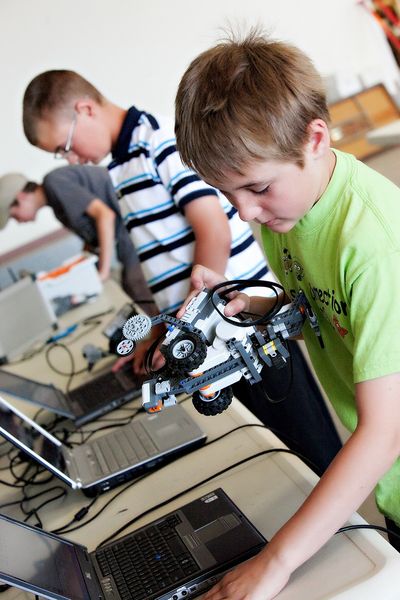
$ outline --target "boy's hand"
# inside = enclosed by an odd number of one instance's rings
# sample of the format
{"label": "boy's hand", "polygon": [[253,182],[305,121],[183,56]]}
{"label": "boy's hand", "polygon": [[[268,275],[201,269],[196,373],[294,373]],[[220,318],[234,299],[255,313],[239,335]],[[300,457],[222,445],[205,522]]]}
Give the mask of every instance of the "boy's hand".
{"label": "boy's hand", "polygon": [[[135,374],[146,374],[144,363],[145,356],[149,348],[165,329],[164,325],[161,324],[151,329],[150,337],[139,342],[137,344],[134,354],[127,357],[122,357],[117,360],[112,367],[112,371],[115,372],[122,368],[128,362],[132,361],[132,368]],[[162,367],[165,361],[164,358],[158,348],[154,351],[151,368],[156,370]]]}
{"label": "boy's hand", "polygon": [[290,576],[283,570],[281,565],[273,565],[265,552],[261,552],[260,554],[235,568],[234,570],[230,572],[204,596],[204,600],[269,600],[274,598],[282,589],[286,584]]}
{"label": "boy's hand", "polygon": [[[204,288],[211,289],[216,285],[226,280],[224,276],[213,271],[201,265],[194,265],[191,275],[191,286],[192,290],[175,316],[180,319],[183,315],[189,302]],[[224,314],[229,317],[234,315],[244,310],[249,310],[250,300],[246,294],[242,293],[232,293],[232,299],[226,306],[224,310]]]}
{"label": "boy's hand", "polygon": [[131,354],[130,356],[126,356],[118,358],[111,368],[112,372],[116,372],[120,370],[123,366],[131,361],[133,361],[133,357]]}
{"label": "boy's hand", "polygon": [[[133,358],[133,371],[137,374],[147,374],[144,363],[145,356],[148,350],[154,341],[154,339],[147,339],[138,343]],[[153,370],[157,370],[162,367],[165,362],[165,360],[158,348],[154,351],[151,367]]]}
{"label": "boy's hand", "polygon": [[[144,366],[144,358],[146,353],[153,341],[154,340],[144,340],[138,344],[133,355],[119,358],[112,366],[112,371],[116,372],[129,362],[132,362],[132,368],[135,374],[146,374],[147,372]],[[154,352],[152,364],[152,368],[156,370],[162,367],[165,361],[160,351],[158,349]]]}
{"label": "boy's hand", "polygon": [[224,276],[217,273],[201,265],[198,264],[193,266],[190,279],[191,291],[176,314],[176,318],[181,318],[183,315],[189,302],[204,288],[211,288],[225,280]]}

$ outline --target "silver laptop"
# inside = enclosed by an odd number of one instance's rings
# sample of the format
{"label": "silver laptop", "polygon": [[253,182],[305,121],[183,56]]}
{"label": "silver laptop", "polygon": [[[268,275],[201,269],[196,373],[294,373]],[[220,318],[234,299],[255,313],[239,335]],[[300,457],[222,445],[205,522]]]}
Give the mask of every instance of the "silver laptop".
{"label": "silver laptop", "polygon": [[0,313],[2,317],[0,321],[0,365],[12,360],[22,354],[38,342],[44,342],[53,334],[57,324],[57,319],[51,304],[43,294],[37,282],[30,277],[25,277],[0,292]]}
{"label": "silver laptop", "polygon": [[85,547],[0,514],[0,580],[29,592],[54,600],[187,600],[204,592],[217,582],[230,569],[260,551],[267,541],[263,537],[222,489],[217,489],[183,506],[179,509],[89,554]]}
{"label": "silver laptop", "polygon": [[[133,478],[145,471],[161,465],[177,455],[188,452],[206,441],[206,435],[183,408],[178,405],[154,414],[144,414],[135,418],[131,423],[118,428],[89,442],[70,448],[65,445],[22,412],[0,397],[0,408],[14,416],[13,420],[0,419],[0,434],[30,457],[69,485],[74,489],[80,489],[88,495],[94,495],[108,490]],[[30,439],[22,438],[19,433],[20,427],[24,427]]]}
{"label": "silver laptop", "polygon": [[16,374],[0,368],[0,390],[44,408],[54,413],[72,419],[77,427],[96,419],[135,398],[141,394],[142,385],[146,377],[142,375],[138,375],[133,372],[132,364],[128,363],[123,368],[116,372],[111,371],[111,366],[107,366],[104,372],[95,375],[88,381],[65,393],[54,385],[42,383]]}

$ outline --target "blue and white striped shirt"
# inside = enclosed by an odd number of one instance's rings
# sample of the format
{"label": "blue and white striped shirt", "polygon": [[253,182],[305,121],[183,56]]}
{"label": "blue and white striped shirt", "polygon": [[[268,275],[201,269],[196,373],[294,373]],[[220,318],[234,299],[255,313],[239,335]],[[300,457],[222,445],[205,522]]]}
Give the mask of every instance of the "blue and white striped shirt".
{"label": "blue and white striped shirt", "polygon": [[184,166],[176,149],[173,125],[169,119],[154,116],[131,107],[128,111],[113,153],[113,159],[108,168],[120,201],[121,213],[136,249],[145,277],[161,312],[172,312],[177,310],[187,296],[195,243],[194,233],[184,214],[185,207],[188,203],[203,197],[215,195],[216,202],[220,202],[229,221],[232,239],[230,256],[225,275],[230,279],[265,279],[268,269],[262,252],[248,224],[241,221],[237,212],[222,195],[202,181],[195,173]]}

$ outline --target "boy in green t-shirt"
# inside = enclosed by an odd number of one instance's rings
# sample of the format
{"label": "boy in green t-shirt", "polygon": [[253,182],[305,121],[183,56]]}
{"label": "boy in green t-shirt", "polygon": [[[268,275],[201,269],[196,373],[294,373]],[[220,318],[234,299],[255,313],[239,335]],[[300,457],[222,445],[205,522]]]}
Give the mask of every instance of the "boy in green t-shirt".
{"label": "boy in green t-shirt", "polygon": [[[222,191],[239,212],[241,219],[261,224],[263,241],[269,263],[284,286],[288,301],[302,288],[318,318],[324,345],[322,349],[310,328],[305,325],[304,336],[314,367],[339,417],[352,434],[308,498],[259,555],[230,573],[204,597],[208,600],[265,600],[274,597],[284,587],[294,570],[315,553],[344,523],[376,486],[376,498],[380,510],[398,525],[400,521],[400,311],[400,189],[351,156],[331,149],[328,127],[329,116],[321,80],[313,65],[303,53],[290,45],[270,40],[253,30],[244,40],[228,40],[203,53],[191,63],[180,84],[176,101],[176,132],[178,148],[184,161],[206,181]],[[255,313],[265,313],[271,300],[238,294],[225,308],[226,317],[245,310]],[[197,265],[192,272],[192,288],[211,287],[222,280],[221,275]]]}

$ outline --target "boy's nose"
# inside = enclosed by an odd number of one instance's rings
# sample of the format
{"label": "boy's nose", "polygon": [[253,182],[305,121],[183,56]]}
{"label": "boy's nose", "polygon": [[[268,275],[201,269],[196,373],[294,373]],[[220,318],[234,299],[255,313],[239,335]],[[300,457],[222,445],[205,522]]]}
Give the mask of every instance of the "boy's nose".
{"label": "boy's nose", "polygon": [[257,206],[253,206],[249,203],[244,202],[237,206],[237,208],[240,218],[242,221],[249,222],[255,220],[258,215],[260,211],[258,207]]}

